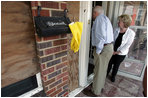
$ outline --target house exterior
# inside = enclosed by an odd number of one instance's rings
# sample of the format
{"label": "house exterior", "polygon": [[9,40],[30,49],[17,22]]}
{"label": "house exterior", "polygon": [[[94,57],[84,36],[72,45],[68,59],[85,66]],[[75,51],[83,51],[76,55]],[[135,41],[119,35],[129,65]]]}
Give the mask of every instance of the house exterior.
{"label": "house exterior", "polygon": [[[7,88],[14,84],[24,80],[30,77],[35,76],[36,78],[38,89],[30,91],[28,90],[29,93],[24,92],[24,93],[18,96],[30,96],[44,89],[46,96],[53,97],[63,97],[74,96],[81,91],[86,87],[92,82],[93,74],[88,77],[88,64],[92,61],[91,54],[92,50],[90,40],[91,33],[90,35],[92,20],[91,16],[92,10],[92,6],[99,5],[103,7],[105,11],[105,13],[109,18],[114,26],[116,26],[117,16],[121,15],[122,13],[126,13],[127,9],[133,6],[133,11],[127,13],[132,13],[132,19],[136,19],[134,20],[132,25],[135,30],[139,30],[144,33],[147,28],[144,26],[147,24],[144,19],[148,16],[143,17],[139,15],[140,10],[143,16],[146,12],[145,2],[134,2],[104,1],[97,2],[89,1],[32,1],[28,2],[12,1],[6,1],[8,2],[3,1],[2,4],[2,89],[7,90]],[[63,17],[64,9],[68,9],[68,16],[70,20],[75,22],[80,21],[84,23],[81,43],[79,52],[75,53],[70,49],[70,45],[72,37],[72,34],[61,34],[53,36],[45,37],[39,37],[36,32],[34,18],[37,14],[37,7],[41,5],[41,16],[54,17]],[[142,80],[145,66],[146,65],[145,61],[146,55],[141,58],[136,59],[142,61],[143,67],[142,65],[143,71],[141,68],[141,74],[138,76],[134,76],[130,75],[126,72],[124,75],[137,79]],[[135,23],[138,19],[142,20],[139,26],[135,24]],[[138,14],[140,18],[136,18],[135,13],[139,13]],[[128,56],[133,56],[134,53],[130,52],[131,54]],[[139,6],[143,5],[143,11]],[[119,74],[123,74],[122,70]],[[145,50],[145,48],[142,49]]]}

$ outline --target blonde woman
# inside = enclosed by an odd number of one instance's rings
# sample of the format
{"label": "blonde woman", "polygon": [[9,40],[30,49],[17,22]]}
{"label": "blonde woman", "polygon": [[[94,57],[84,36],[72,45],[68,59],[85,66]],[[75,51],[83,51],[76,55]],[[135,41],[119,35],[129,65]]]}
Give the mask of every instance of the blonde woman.
{"label": "blonde woman", "polygon": [[[112,73],[111,80],[113,82],[115,82],[115,77],[118,71],[118,69],[121,63],[125,58],[128,53],[130,47],[134,40],[135,34],[135,32],[129,28],[130,24],[131,24],[132,20],[130,16],[126,14],[124,14],[118,17],[119,22],[118,23],[118,29],[117,27],[114,31],[114,52],[112,57],[109,62],[108,66],[107,75],[107,77],[109,73],[111,69],[112,69]],[[112,68],[113,67],[113,70]]]}

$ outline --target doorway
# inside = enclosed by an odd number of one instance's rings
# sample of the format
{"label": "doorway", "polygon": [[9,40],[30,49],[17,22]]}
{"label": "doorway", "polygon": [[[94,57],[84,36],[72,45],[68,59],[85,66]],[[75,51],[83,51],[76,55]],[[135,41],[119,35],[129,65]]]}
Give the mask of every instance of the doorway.
{"label": "doorway", "polygon": [[[104,9],[106,13],[105,14],[110,20],[113,26],[113,28],[117,27],[117,17],[121,15],[122,14],[127,14],[131,15],[132,19],[132,23],[130,27],[136,34],[135,39],[133,43],[130,48],[129,52],[125,59],[121,64],[118,73],[118,75],[120,75],[124,76],[138,80],[142,80],[143,78],[144,70],[146,66],[147,51],[147,26],[146,28],[147,22],[146,23],[147,17],[147,3],[143,1],[133,1],[135,2],[127,1],[113,1],[115,2],[109,1],[104,3],[104,2],[99,1],[95,1],[92,5],[93,7],[97,5],[99,5],[103,7],[103,8],[106,7],[106,10]],[[94,69],[93,60],[93,48],[91,44],[91,33],[90,36],[90,41],[89,56],[88,77],[93,74],[93,67]]]}
{"label": "doorway", "polygon": [[[88,77],[92,74],[93,74],[94,65],[93,62],[94,57],[93,56],[93,52],[94,48],[91,43],[91,37],[92,39],[91,35],[91,31],[90,34],[90,42],[89,53],[89,57],[88,70]],[[104,6],[104,2],[100,1],[93,1],[92,3],[92,7],[98,6],[102,6],[104,9],[105,4]],[[91,28],[93,24],[93,20],[91,20]],[[105,10],[105,12],[106,12],[106,11]]]}

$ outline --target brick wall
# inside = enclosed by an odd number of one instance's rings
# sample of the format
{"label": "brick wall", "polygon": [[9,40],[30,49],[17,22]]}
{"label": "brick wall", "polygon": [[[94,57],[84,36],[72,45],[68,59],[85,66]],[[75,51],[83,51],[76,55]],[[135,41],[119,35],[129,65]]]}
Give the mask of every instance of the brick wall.
{"label": "brick wall", "polygon": [[[47,96],[53,97],[62,96],[68,96],[69,91],[68,88],[68,73],[67,66],[68,68],[67,53],[67,34],[58,35],[54,36],[46,37],[38,37],[36,33],[35,33],[37,48],[38,55],[41,72],[42,81],[44,90]],[[63,16],[63,8],[64,10],[67,6],[67,3],[65,2],[61,2],[43,1],[31,1],[32,10],[32,14],[33,16],[37,16],[37,6],[40,5],[42,6],[41,15],[42,16]]]}

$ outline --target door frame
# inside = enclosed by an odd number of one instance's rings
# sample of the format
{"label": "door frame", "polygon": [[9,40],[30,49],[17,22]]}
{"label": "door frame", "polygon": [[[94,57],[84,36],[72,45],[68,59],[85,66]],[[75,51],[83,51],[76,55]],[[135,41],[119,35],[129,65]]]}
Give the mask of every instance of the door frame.
{"label": "door frame", "polygon": [[80,1],[79,17],[79,21],[82,22],[83,22],[83,29],[82,33],[80,46],[79,51],[79,87],[69,93],[69,97],[73,97],[77,95],[79,93],[91,83],[91,80],[90,82],[86,81],[88,80],[87,77],[88,79],[87,75],[88,71],[89,55],[90,38],[91,25],[92,11],[92,1]]}
{"label": "door frame", "polygon": [[[81,41],[80,45],[79,54],[79,85],[80,87],[84,87],[88,85],[92,82],[93,76],[93,75],[92,73],[89,77],[87,76],[88,72],[89,57],[90,37],[91,27],[92,11],[92,5],[93,1],[80,1],[80,8],[79,21],[83,22],[83,29]],[[106,15],[107,5],[107,1],[103,1],[102,4],[102,6],[104,10],[104,14]]]}
{"label": "door frame", "polygon": [[89,58],[89,54],[90,38],[91,25],[92,11],[92,1],[80,1],[80,6],[79,21],[82,22],[83,22],[83,30],[81,40],[79,52],[79,86],[84,87],[86,84],[87,86],[87,78],[88,68]]}

